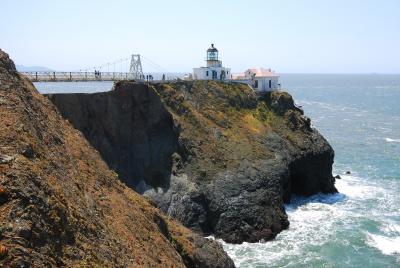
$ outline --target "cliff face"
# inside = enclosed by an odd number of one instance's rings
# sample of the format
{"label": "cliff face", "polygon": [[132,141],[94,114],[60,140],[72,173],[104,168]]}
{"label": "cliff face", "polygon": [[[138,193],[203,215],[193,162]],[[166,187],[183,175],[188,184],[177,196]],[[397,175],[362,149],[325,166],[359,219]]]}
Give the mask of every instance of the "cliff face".
{"label": "cliff face", "polygon": [[[80,132],[75,129],[59,115],[56,109],[48,99],[38,93],[31,83],[16,72],[14,64],[5,53],[0,50],[0,245],[0,267],[186,267],[234,267],[233,262],[226,254],[219,243],[202,238],[165,216],[145,199],[120,182],[116,173],[111,171],[103,161],[97,151],[93,149]],[[152,176],[154,173],[144,171],[145,176]],[[111,135],[105,138],[111,140]]]}
{"label": "cliff face", "polygon": [[332,171],[334,152],[326,140],[310,125],[310,121],[295,105],[290,95],[281,91],[257,96],[247,85],[197,81],[151,85],[128,82],[118,82],[112,92],[89,94],[61,94],[48,96],[66,118],[81,131],[107,162],[120,176],[122,180],[142,194],[149,197],[165,212],[197,232],[208,234],[212,233],[228,242],[239,243],[245,241],[254,242],[263,239],[272,239],[276,234],[289,225],[283,204],[290,201],[291,194],[310,195],[318,192],[331,193],[336,192]]}
{"label": "cliff face", "polygon": [[[136,84],[132,90],[128,88],[100,94],[66,94],[54,95],[50,97],[64,116],[78,129],[82,131],[92,145],[101,152],[102,156],[111,169],[115,170],[125,183],[140,192],[144,191],[146,184],[155,187],[168,187],[172,168],[172,155],[177,150],[179,133],[175,127],[172,116],[162,102],[156,91],[150,90],[146,85]],[[124,87],[124,84],[117,87]]]}

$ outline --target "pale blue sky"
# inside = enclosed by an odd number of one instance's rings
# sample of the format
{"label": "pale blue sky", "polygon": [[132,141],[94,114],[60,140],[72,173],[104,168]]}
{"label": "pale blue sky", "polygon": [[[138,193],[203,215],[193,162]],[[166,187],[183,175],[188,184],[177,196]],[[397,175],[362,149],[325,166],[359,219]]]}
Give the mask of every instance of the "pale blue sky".
{"label": "pale blue sky", "polygon": [[204,64],[205,51],[212,41],[219,50],[223,63],[234,71],[240,71],[253,66],[271,67],[279,72],[314,73],[400,73],[400,1],[396,0],[325,0],[295,0],[257,1],[213,0],[191,1],[176,0],[162,1],[132,1],[116,0],[112,1],[44,0],[2,0],[0,4],[0,48],[9,53],[17,64],[46,66],[58,70],[72,70],[103,64],[134,53],[140,53],[170,71],[190,72],[191,68]]}

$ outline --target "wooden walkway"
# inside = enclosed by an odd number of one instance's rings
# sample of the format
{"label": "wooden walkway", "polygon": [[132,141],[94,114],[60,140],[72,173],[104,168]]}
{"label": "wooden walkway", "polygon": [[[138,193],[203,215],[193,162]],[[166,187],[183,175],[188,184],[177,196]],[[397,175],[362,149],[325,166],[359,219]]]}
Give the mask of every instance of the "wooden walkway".
{"label": "wooden walkway", "polygon": [[33,82],[74,82],[97,81],[112,81],[131,80],[135,80],[144,81],[144,79],[136,79],[133,73],[115,72],[102,72],[96,75],[95,72],[20,72],[29,78]]}

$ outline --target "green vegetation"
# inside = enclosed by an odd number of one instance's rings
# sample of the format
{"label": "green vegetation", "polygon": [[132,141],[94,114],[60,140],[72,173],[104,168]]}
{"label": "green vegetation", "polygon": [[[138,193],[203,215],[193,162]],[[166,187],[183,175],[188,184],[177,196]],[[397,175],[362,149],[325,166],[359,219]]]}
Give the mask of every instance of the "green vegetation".
{"label": "green vegetation", "polygon": [[[275,92],[258,95],[248,85],[235,83],[228,83],[216,81],[195,81],[191,82],[179,82],[155,85],[155,89],[161,97],[167,108],[179,124],[181,131],[180,136],[182,140],[190,141],[184,151],[189,155],[194,155],[194,162],[186,172],[202,179],[211,179],[217,172],[227,169],[236,168],[244,158],[253,161],[274,156],[264,145],[263,141],[270,131],[277,132],[283,137],[288,137],[289,141],[295,143],[302,138],[296,130],[289,127],[286,112],[290,111],[295,113],[295,120],[301,121],[299,112],[291,110],[294,105],[291,96],[284,92]],[[186,160],[188,156],[183,156]]]}

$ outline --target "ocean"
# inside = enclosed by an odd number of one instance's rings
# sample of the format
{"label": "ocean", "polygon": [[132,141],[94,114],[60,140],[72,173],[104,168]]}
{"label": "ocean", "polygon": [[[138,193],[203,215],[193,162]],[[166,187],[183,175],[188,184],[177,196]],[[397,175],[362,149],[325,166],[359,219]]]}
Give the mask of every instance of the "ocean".
{"label": "ocean", "polygon": [[[306,115],[312,119],[312,123],[325,137],[335,150],[334,175],[338,174],[343,178],[335,183],[340,193],[332,195],[318,194],[307,198],[295,197],[286,207],[290,223],[289,229],[280,233],[274,241],[233,245],[222,242],[225,249],[239,267],[400,267],[400,75],[340,75],[282,74],[281,79],[282,87],[292,95],[298,105],[302,106]],[[106,91],[112,87],[112,83],[34,83],[41,93],[73,92],[85,92]],[[346,170],[352,173],[346,175]]]}

